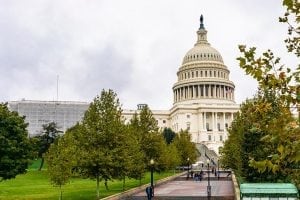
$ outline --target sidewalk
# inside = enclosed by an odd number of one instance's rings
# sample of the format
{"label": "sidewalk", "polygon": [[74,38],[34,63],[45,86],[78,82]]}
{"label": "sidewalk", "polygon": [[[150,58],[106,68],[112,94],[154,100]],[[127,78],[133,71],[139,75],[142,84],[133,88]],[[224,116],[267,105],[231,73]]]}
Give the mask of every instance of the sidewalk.
{"label": "sidewalk", "polygon": [[[194,181],[192,178],[186,179],[186,175],[177,178],[177,179],[155,187],[154,194],[155,197],[159,199],[173,199],[170,197],[180,197],[180,199],[189,199],[193,197],[207,197],[207,184],[208,186],[207,174],[205,174],[202,181]],[[210,181],[211,189],[211,196],[214,197],[223,197],[221,198],[228,197],[225,199],[233,199],[234,194],[233,187],[231,179],[228,178],[228,180],[219,180],[215,179]],[[132,197],[145,197],[146,195],[145,191],[137,193]],[[166,197],[164,198],[158,198],[159,197]],[[133,198],[138,200],[139,198]],[[224,174],[222,177],[226,176]]]}

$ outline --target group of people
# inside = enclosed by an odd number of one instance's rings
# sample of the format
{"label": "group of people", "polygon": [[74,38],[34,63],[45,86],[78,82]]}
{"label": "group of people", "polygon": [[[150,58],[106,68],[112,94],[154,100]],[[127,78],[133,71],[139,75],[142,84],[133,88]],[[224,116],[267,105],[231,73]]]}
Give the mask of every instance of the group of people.
{"label": "group of people", "polygon": [[193,173],[195,172],[191,171],[191,178],[192,178],[196,181],[201,181],[203,178],[204,173],[202,170],[199,172]]}
{"label": "group of people", "polygon": [[[196,181],[201,181],[203,179],[204,173],[201,168],[200,172],[196,172],[192,171],[190,172],[191,176],[191,178],[192,178]],[[218,176],[218,172],[219,173],[214,166],[213,168],[212,166],[211,173],[214,174],[216,176]]]}

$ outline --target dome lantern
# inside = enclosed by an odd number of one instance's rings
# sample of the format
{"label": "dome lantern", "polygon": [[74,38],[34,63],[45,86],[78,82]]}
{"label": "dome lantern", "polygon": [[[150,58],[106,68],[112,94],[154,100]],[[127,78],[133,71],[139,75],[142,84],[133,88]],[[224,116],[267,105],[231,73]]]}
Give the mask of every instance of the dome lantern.
{"label": "dome lantern", "polygon": [[207,32],[204,27],[203,19],[203,15],[201,15],[200,18],[200,27],[197,32],[198,38],[197,43],[194,45],[196,46],[200,44],[206,44],[210,45],[209,44],[207,40]]}

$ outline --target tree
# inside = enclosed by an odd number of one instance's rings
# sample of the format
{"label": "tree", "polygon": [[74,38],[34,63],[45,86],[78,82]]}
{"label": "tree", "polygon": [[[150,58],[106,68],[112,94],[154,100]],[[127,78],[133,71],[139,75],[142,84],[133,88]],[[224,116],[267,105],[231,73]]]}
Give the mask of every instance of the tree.
{"label": "tree", "polygon": [[163,133],[164,138],[167,144],[173,143],[172,142],[176,135],[174,131],[170,128],[164,128]]}
{"label": "tree", "polygon": [[140,186],[141,184],[141,180],[143,177],[146,170],[145,157],[144,151],[143,150],[141,140],[142,142],[142,131],[139,126],[139,119],[137,114],[136,112],[127,127],[129,129],[127,129],[131,143],[128,149],[129,149],[133,152],[130,154],[129,161],[130,161],[127,166],[128,167],[126,171],[128,172],[127,177],[132,178],[140,180]]}
{"label": "tree", "polygon": [[8,179],[15,178],[19,174],[25,173],[29,163],[31,156],[31,148],[28,137],[27,126],[28,125],[25,121],[25,117],[19,116],[17,112],[12,112],[8,110],[7,104],[0,103],[0,181]]}
{"label": "tree", "polygon": [[[300,174],[299,170],[300,162],[300,127],[299,129],[300,117],[300,65],[294,67],[286,67],[280,63],[280,58],[276,57],[271,50],[268,50],[260,56],[256,56],[256,48],[252,47],[248,48],[244,45],[240,45],[239,48],[242,55],[238,58],[240,65],[246,72],[258,81],[262,99],[259,103],[255,105],[254,116],[261,118],[255,125],[256,130],[255,133],[263,133],[263,135],[258,135],[259,142],[266,144],[270,154],[266,154],[259,157],[249,157],[249,161],[248,165],[260,173],[260,177],[264,179],[272,173],[272,177],[278,176],[277,180],[281,182],[281,175],[288,178],[284,180],[290,179],[300,186],[299,178]],[[296,0],[283,0],[283,4],[288,9],[283,17],[279,18],[279,21],[288,24],[288,33],[289,37],[285,40],[288,53],[293,53],[298,59],[300,56],[300,29],[299,25],[300,19],[300,3]],[[273,102],[268,99],[271,94],[279,110],[284,113],[278,115],[282,118],[276,118],[268,112],[265,114],[266,111],[275,109]],[[291,120],[289,108],[298,106],[299,118],[298,124]],[[293,23],[290,19],[294,19]]]}
{"label": "tree", "polygon": [[82,122],[79,126],[80,131],[74,132],[74,138],[79,154],[77,155],[78,161],[78,168],[83,176],[94,179],[96,179],[97,189],[97,197],[99,198],[100,195],[99,190],[99,184],[103,179],[107,188],[107,181],[116,177],[121,172],[117,170],[122,170],[118,164],[121,164],[126,158],[127,151],[125,148],[125,133],[124,122],[122,116],[122,112],[119,101],[117,98],[115,93],[111,90],[106,91],[102,89],[101,96],[96,97],[89,107],[85,114]]}
{"label": "tree", "polygon": [[74,148],[72,135],[71,135],[67,132],[63,137],[59,138],[57,142],[56,143],[52,143],[48,151],[45,156],[46,161],[48,165],[47,171],[49,175],[51,181],[53,185],[58,186],[60,190],[60,199],[62,199],[62,192],[63,192],[62,188],[69,180],[72,175],[73,169],[76,165],[75,150]]}
{"label": "tree", "polygon": [[[280,99],[277,99],[274,95],[262,93],[263,96],[258,95],[254,98],[243,103],[240,109],[240,111],[237,115],[228,131],[229,133],[229,138],[225,143],[221,153],[221,162],[224,167],[233,169],[237,175],[246,178],[244,179],[251,182],[260,181],[270,181],[274,182],[279,181],[286,181],[287,175],[281,172],[273,173],[277,169],[275,168],[263,172],[258,170],[251,164],[252,160],[260,160],[268,158],[268,162],[264,166],[268,166],[271,158],[270,156],[276,152],[277,152],[276,146],[273,145],[273,140],[278,140],[278,138],[270,138],[269,136],[274,133],[279,134],[283,133],[287,127],[286,125],[294,121],[288,108],[282,106]],[[288,169],[288,164],[283,168]]]}
{"label": "tree", "polygon": [[39,172],[41,170],[44,164],[44,155],[48,150],[51,144],[55,142],[55,141],[59,136],[62,131],[59,130],[56,123],[55,122],[51,122],[47,124],[44,124],[43,126],[43,130],[41,134],[35,137],[36,139],[36,143],[38,151],[38,157],[41,158],[41,163],[39,168]]}
{"label": "tree", "polygon": [[192,141],[191,143],[191,135],[186,131],[181,130],[176,136],[173,142],[177,149],[179,153],[180,159],[180,164],[183,165],[188,165],[195,162],[197,157],[197,150],[195,145]]}

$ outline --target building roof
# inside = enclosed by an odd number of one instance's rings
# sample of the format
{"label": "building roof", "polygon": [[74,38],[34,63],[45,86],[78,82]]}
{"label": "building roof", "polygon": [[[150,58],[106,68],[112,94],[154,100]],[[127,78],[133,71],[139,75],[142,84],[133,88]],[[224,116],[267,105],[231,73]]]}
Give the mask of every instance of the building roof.
{"label": "building roof", "polygon": [[207,42],[207,32],[205,28],[204,27],[203,21],[203,17],[201,14],[200,21],[200,27],[197,32],[197,34],[198,38],[196,43],[193,48],[188,51],[184,57],[182,64],[184,65],[185,64],[190,62],[201,61],[211,61],[218,62],[222,64],[223,64],[223,60],[221,54]]}
{"label": "building roof", "polygon": [[296,196],[297,198],[298,192],[296,186],[290,183],[245,183],[240,185],[241,196]]}

